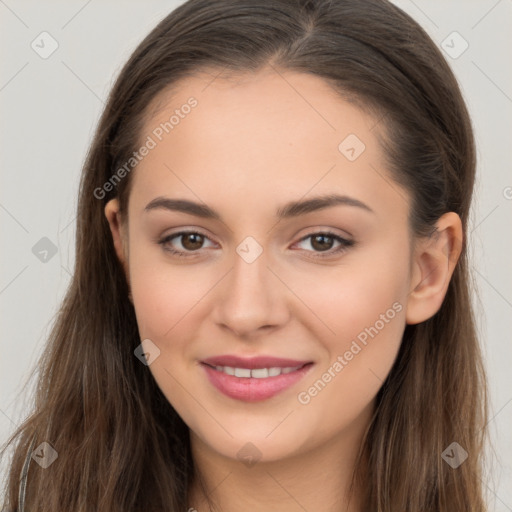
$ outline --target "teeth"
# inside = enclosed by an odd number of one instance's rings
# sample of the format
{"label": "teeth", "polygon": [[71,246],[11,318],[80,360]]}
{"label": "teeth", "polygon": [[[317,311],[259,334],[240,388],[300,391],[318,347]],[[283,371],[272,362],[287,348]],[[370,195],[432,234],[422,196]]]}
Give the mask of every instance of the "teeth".
{"label": "teeth", "polygon": [[244,378],[259,378],[259,379],[277,376],[281,374],[287,374],[297,370],[301,368],[301,366],[295,367],[289,367],[283,368],[277,367],[256,369],[236,368],[231,367],[227,366],[224,367],[220,366],[215,366],[215,369],[224,373],[234,376]]}
{"label": "teeth", "polygon": [[251,370],[249,369],[234,368],[234,375],[237,377],[250,377],[251,375]]}

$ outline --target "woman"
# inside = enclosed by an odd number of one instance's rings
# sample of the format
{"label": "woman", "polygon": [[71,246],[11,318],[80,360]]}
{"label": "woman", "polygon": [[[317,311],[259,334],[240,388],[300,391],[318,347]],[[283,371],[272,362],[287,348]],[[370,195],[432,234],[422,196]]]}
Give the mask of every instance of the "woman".
{"label": "woman", "polygon": [[190,0],[168,15],[137,48],[121,72],[107,102],[83,170],[77,216],[76,269],[45,354],[36,409],[10,440],[18,439],[6,494],[7,510],[80,510],[120,511],[207,510],[426,511],[485,511],[480,477],[487,411],[485,376],[473,320],[466,255],[466,232],[475,172],[475,150],[470,120],[455,77],[435,45],[418,24],[391,3],[381,0],[316,1],[280,0],[275,2]]}

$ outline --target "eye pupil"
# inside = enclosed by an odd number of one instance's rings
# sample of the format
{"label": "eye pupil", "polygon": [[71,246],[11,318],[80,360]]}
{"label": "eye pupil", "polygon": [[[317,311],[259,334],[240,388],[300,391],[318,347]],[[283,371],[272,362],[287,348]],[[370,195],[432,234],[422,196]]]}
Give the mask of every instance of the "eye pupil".
{"label": "eye pupil", "polygon": [[[331,248],[332,244],[332,237],[327,235],[320,234],[315,236],[312,239],[312,246],[316,248],[317,249],[323,250],[327,250]],[[317,241],[320,240],[320,243],[318,247],[317,245]],[[326,243],[325,241],[326,239],[331,240]]]}
{"label": "eye pupil", "polygon": [[[187,249],[192,250],[200,248],[203,242],[203,235],[196,233],[189,233],[182,235],[183,237],[182,245]],[[193,240],[191,244],[187,243],[192,239]]]}

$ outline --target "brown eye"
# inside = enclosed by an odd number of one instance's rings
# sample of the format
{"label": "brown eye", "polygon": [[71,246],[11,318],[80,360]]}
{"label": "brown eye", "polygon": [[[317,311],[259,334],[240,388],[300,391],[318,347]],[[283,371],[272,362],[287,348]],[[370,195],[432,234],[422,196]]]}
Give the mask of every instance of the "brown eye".
{"label": "brown eye", "polygon": [[198,233],[187,233],[182,235],[182,245],[185,249],[193,251],[194,250],[200,249],[202,244],[203,244],[204,236]]}
{"label": "brown eye", "polygon": [[[309,245],[313,250],[307,250],[313,258],[326,258],[332,256],[340,255],[341,253],[346,251],[351,247],[355,245],[355,241],[345,239],[331,232],[317,232],[302,238],[299,243],[304,243],[309,240]],[[333,244],[337,243],[338,247],[333,248]]]}
{"label": "brown eye", "polygon": [[[209,238],[198,232],[187,231],[172,234],[165,237],[158,242],[163,248],[167,252],[180,257],[195,256],[203,247],[205,240],[209,240]],[[176,241],[180,241],[181,246],[176,247]]]}
{"label": "brown eye", "polygon": [[334,238],[331,236],[323,234],[318,234],[311,237],[311,243],[312,247],[320,251],[329,250],[332,246],[334,242]]}

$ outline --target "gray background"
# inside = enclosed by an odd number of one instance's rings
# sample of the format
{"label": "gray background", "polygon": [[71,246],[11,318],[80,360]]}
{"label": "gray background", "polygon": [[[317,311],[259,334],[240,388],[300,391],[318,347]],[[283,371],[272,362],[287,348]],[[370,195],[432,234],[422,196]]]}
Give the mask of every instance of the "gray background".
{"label": "gray background", "polygon": [[[0,444],[27,413],[35,382],[29,379],[69,281],[74,264],[75,209],[80,170],[95,126],[114,78],[140,40],[168,13],[181,2],[157,0],[143,2],[102,0],[49,2],[0,0],[0,105],[1,155],[0,220],[2,245],[0,271],[0,314],[2,322],[0,360]],[[478,179],[471,226],[472,262],[478,292],[475,303],[489,377],[492,406],[489,424],[494,444],[487,477],[490,510],[512,511],[512,388],[511,384],[512,272],[510,261],[512,250],[512,180],[510,152],[512,127],[512,73],[510,65],[512,52],[512,0],[447,1],[401,0],[394,2],[419,22],[442,48],[460,83],[472,117],[478,146]],[[57,51],[44,59],[30,46],[38,44],[40,53],[51,48],[49,36],[39,36],[45,30],[58,44]],[[45,255],[37,250],[53,245],[55,252]],[[0,472],[3,479],[5,470],[5,460]],[[40,37],[46,37],[43,50]]]}

